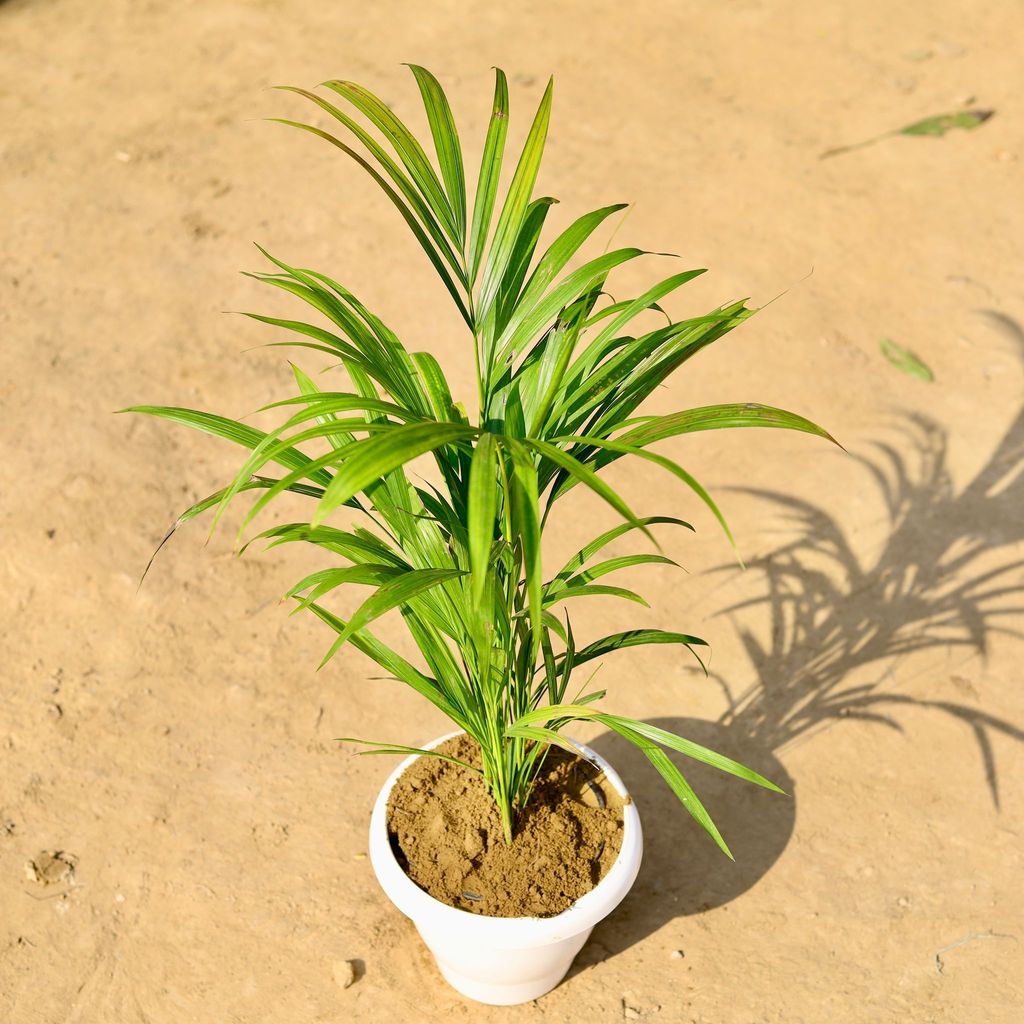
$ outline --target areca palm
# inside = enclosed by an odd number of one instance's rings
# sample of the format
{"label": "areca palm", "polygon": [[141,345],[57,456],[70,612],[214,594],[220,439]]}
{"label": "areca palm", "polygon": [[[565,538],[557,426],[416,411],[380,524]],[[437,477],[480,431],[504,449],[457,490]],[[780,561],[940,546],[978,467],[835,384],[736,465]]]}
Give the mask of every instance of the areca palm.
{"label": "areca palm", "polygon": [[[302,370],[294,369],[296,394],[270,406],[282,419],[269,433],[204,411],[148,406],[133,408],[227,438],[250,451],[232,482],[180,516],[178,524],[211,509],[216,520],[242,491],[260,491],[245,520],[246,525],[285,491],[310,498],[309,518],[266,529],[257,535],[271,544],[310,543],[331,557],[328,566],[298,581],[288,594],[337,634],[324,662],[349,643],[426,698],[480,744],[483,774],[510,838],[549,744],[573,747],[562,730],[576,720],[599,722],[641,748],[693,816],[727,854],[727,845],[666,747],[773,790],[773,783],[735,761],[648,724],[597,710],[603,691],[569,692],[574,670],[619,649],[648,644],[678,644],[695,653],[706,642],[688,633],[636,628],[578,644],[564,603],[584,595],[643,601],[638,595],[604,579],[625,567],[671,561],[657,550],[607,558],[607,545],[634,531],[653,541],[652,526],[690,526],[678,517],[639,515],[602,477],[601,470],[624,457],[646,460],[676,477],[727,526],[712,498],[685,469],[650,446],[680,434],[730,427],[781,427],[830,436],[799,415],[755,404],[718,405],[657,416],[638,413],[643,402],[674,370],[753,314],[742,301],[678,322],[663,314],[660,302],[703,271],[675,273],[634,298],[614,301],[605,290],[611,271],[644,255],[638,248],[620,248],[584,258],[579,254],[596,229],[623,206],[608,206],[581,216],[545,246],[540,239],[553,198],[533,196],[550,117],[552,89],[548,84],[500,205],[498,198],[510,103],[505,75],[499,69],[472,207],[460,140],[445,93],[428,70],[411,66],[426,112],[435,160],[402,121],[371,92],[349,81],[324,82],[332,97],[290,88],[329,115],[341,136],[300,120],[281,121],[333,144],[372,176],[409,226],[465,321],[478,387],[476,416],[455,401],[438,361],[428,352],[412,351],[345,286],[318,272],[290,265],[265,253],[271,269],[251,276],[304,302],[317,321],[248,314],[289,334],[286,343],[330,356],[344,377],[338,390],[322,390]],[[550,510],[580,485],[609,504],[622,522],[589,541],[552,576],[543,570],[542,535]],[[383,642],[371,627],[376,619],[398,608],[423,660],[416,666]],[[369,595],[347,620],[328,609],[331,592],[350,585],[369,587]],[[439,485],[413,483],[406,468],[421,455],[436,463]],[[369,752],[410,752],[418,749],[383,743]],[[651,310],[662,316],[654,328],[636,329]]]}

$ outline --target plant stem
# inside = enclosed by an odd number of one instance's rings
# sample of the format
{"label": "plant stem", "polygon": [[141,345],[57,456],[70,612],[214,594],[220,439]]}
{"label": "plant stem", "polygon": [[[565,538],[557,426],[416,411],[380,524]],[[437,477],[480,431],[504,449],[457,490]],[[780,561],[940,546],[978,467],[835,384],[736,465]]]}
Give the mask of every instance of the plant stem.
{"label": "plant stem", "polygon": [[506,845],[511,845],[513,836],[512,827],[512,813],[510,804],[506,794],[504,798],[497,801],[502,823],[504,837]]}
{"label": "plant stem", "polygon": [[[483,759],[483,772],[485,781],[495,802],[501,820],[504,839],[507,846],[512,843],[514,818],[511,795],[509,791],[509,781],[506,776],[504,755],[500,752],[495,759],[485,755]],[[498,746],[500,751],[500,740]]]}

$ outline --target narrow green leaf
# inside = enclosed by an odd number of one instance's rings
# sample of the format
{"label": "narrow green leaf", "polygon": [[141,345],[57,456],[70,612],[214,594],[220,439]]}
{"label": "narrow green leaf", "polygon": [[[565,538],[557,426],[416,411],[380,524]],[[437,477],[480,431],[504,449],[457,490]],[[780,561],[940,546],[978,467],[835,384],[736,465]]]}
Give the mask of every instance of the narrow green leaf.
{"label": "narrow green leaf", "polygon": [[477,316],[484,318],[495,300],[500,283],[511,258],[516,238],[533,190],[540,164],[550,118],[553,80],[549,80],[521,155],[496,226],[481,284]]}
{"label": "narrow green leaf", "polygon": [[425,352],[413,352],[411,356],[434,418],[439,421],[458,419],[453,400],[447,380],[437,360],[432,354]]}
{"label": "narrow green leaf", "polygon": [[[581,549],[564,565],[555,578],[560,579],[568,578],[583,568],[594,554],[619,537],[638,528],[630,523],[623,523],[603,533]],[[640,521],[644,526],[668,524],[681,526],[693,531],[692,524],[675,517],[665,516],[642,517]]]}
{"label": "narrow green leaf", "polygon": [[[440,685],[436,680],[426,676],[407,661],[372,635],[368,630],[364,629],[348,638],[350,643],[382,667],[390,674],[408,685],[427,699],[464,730],[468,723],[465,715],[450,702],[440,690]],[[346,624],[331,612],[319,605],[313,604],[309,609],[337,633],[341,634],[346,628]]]}
{"label": "narrow green leaf", "polygon": [[[140,589],[158,554],[180,527],[198,515],[218,505],[229,488],[223,488],[201,500],[179,515],[167,531],[153,552],[140,577],[139,584]],[[319,499],[323,493],[323,488],[297,483],[286,488],[291,492]],[[279,482],[276,478],[256,477],[242,485],[242,490],[270,488]]]}
{"label": "narrow green leaf", "polygon": [[966,110],[932,116],[913,123],[902,128],[882,133],[859,142],[832,148],[820,154],[820,158],[824,159],[866,147],[893,136],[926,136],[939,137],[954,129],[972,130],[978,127],[994,115],[994,110]]}
{"label": "narrow green leaf", "polygon": [[302,596],[292,614],[294,614],[338,587],[346,584],[367,585],[378,587],[404,572],[393,565],[363,563],[353,566],[320,570],[306,576],[285,593],[285,598]]}
{"label": "narrow green leaf", "polygon": [[[461,275],[461,268],[455,253],[438,220],[437,216],[421,193],[373,137],[343,111],[316,94],[304,89],[288,86],[277,86],[278,89],[300,95],[314,103],[347,128],[365,147],[395,185],[430,236],[447,263],[457,275]],[[456,241],[461,249],[460,234],[456,231]],[[357,160],[366,170],[370,169],[364,161]]]}
{"label": "narrow green leaf", "polygon": [[676,644],[686,647],[706,672],[705,664],[693,649],[694,646],[708,646],[707,642],[698,637],[682,633],[652,629],[635,629],[606,636],[575,652],[575,664],[582,664],[618,650],[636,646],[667,644]]}
{"label": "narrow green leaf", "polygon": [[932,116],[913,123],[899,130],[898,134],[910,136],[941,136],[954,129],[973,130],[992,117],[995,112],[991,110],[964,110]]}
{"label": "narrow green leaf", "polygon": [[357,564],[381,562],[407,570],[411,567],[404,558],[381,539],[364,530],[347,531],[328,526],[311,527],[308,523],[288,523],[269,528],[256,535],[248,544],[268,539],[267,549],[286,543],[304,542],[318,546],[349,559]]}
{"label": "narrow green leaf", "polygon": [[398,210],[410,228],[448,290],[467,325],[473,328],[473,321],[466,306],[464,297],[440,255],[414,214],[372,165],[367,162],[361,155],[332,135],[312,125],[283,118],[270,118],[270,122],[282,124],[308,132],[330,143],[340,149],[359,163],[374,179]]}
{"label": "narrow green leaf", "polygon": [[668,437],[712,429],[751,427],[783,428],[810,433],[837,443],[827,431],[802,416],[777,408],[752,403],[716,405],[687,410],[655,418],[619,436],[615,440],[634,446],[644,446]]}
{"label": "narrow green leaf", "polygon": [[[204,432],[226,439],[250,449],[257,447],[267,436],[264,432],[219,415],[184,408],[141,405],[124,409],[119,412],[137,412],[174,421]],[[300,471],[310,469],[312,459],[297,450],[287,447],[275,453],[274,461],[287,468]],[[324,486],[330,482],[332,476],[323,469],[313,469],[310,478]]]}
{"label": "narrow green leaf", "polygon": [[638,565],[649,564],[667,564],[679,567],[678,563],[664,555],[649,553],[636,554],[621,556],[605,560],[578,572],[570,571],[560,573],[549,585],[553,593],[562,584],[573,581],[590,582],[612,572]]}
{"label": "narrow green leaf", "polygon": [[610,726],[626,739],[638,746],[669,786],[687,811],[708,834],[716,844],[731,860],[735,859],[717,827],[701,801],[683,775],[662,750],[654,744],[645,741],[639,734],[623,725],[615,726]]}
{"label": "narrow green leaf", "polygon": [[597,281],[602,281],[612,269],[647,253],[643,250],[635,248],[624,248],[607,253],[590,261],[573,271],[547,292],[535,305],[522,304],[518,307],[495,346],[496,359],[500,362],[508,360],[530,339],[551,323],[561,310],[591,289]]}
{"label": "narrow green leaf", "polygon": [[[624,454],[630,454],[651,462],[670,472],[685,483],[709,509],[715,517],[738,558],[739,554],[732,533],[724,516],[717,504],[703,486],[685,469],[666,457],[618,440],[612,441],[605,439],[581,435],[557,439],[561,441],[573,441],[603,449],[617,457]],[[571,478],[558,485],[552,496],[552,502],[562,495],[576,482]],[[607,465],[614,459],[608,458],[601,462],[601,466]]]}
{"label": "narrow green leaf", "polygon": [[420,455],[457,440],[467,440],[476,434],[476,430],[462,424],[440,423],[424,423],[398,427],[350,447],[348,456],[328,486],[311,524],[318,526],[329,513],[391,471]]}
{"label": "narrow green leaf", "polygon": [[551,340],[541,359],[532,391],[530,405],[531,412],[530,435],[542,437],[553,432],[557,425],[549,421],[550,413],[561,393],[565,375],[587,316],[599,295],[603,279],[593,284],[590,291],[580,296],[572,305],[561,312],[550,336]]}
{"label": "narrow green leaf", "polygon": [[484,147],[474,206],[469,246],[468,277],[470,286],[475,284],[488,234],[501,168],[505,141],[508,125],[509,100],[506,76],[502,70],[495,68],[495,90],[490,119]]}
{"label": "narrow green leaf", "polygon": [[507,736],[529,739],[541,744],[555,746],[581,757],[586,757],[580,747],[567,738],[560,735],[557,731],[537,726],[524,726],[514,725],[505,732]]}
{"label": "narrow green leaf", "polygon": [[934,375],[930,368],[916,355],[888,338],[882,338],[880,342],[880,350],[883,356],[893,365],[902,372],[908,375],[927,382],[934,382]]}
{"label": "narrow green leaf", "polygon": [[621,598],[650,607],[649,603],[640,595],[628,589],[614,586],[581,584],[570,582],[564,586],[548,592],[543,599],[543,606],[547,608],[567,600],[579,597],[596,596],[608,596]]}
{"label": "narrow green leaf", "polygon": [[426,112],[442,176],[453,213],[460,245],[465,241],[466,219],[466,194],[462,153],[457,130],[447,98],[440,84],[432,73],[417,65],[409,64],[410,68],[416,78]]}
{"label": "narrow green leaf", "polygon": [[585,465],[564,451],[546,442],[533,438],[523,442],[560,468],[566,471],[572,478],[588,487],[602,498],[634,527],[640,529],[657,545],[657,541],[650,531],[616,492]]}
{"label": "narrow green leaf", "polygon": [[534,654],[539,647],[542,625],[543,593],[541,530],[536,470],[531,456],[523,444],[509,437],[500,437],[500,442],[512,458],[513,470],[511,482],[511,506],[513,523],[522,544],[525,579],[531,628],[533,638]]}
{"label": "narrow green leaf", "polygon": [[465,761],[440,752],[436,750],[407,746],[391,743],[380,743],[352,737],[337,737],[334,742],[371,746],[373,749],[358,752],[360,756],[385,754],[400,755],[415,755],[433,758],[457,765],[479,775],[481,770]]}
{"label": "narrow green leaf", "polygon": [[329,661],[345,642],[373,621],[388,611],[406,603],[419,594],[444,582],[465,575],[462,571],[450,569],[418,569],[406,573],[383,585],[359,607],[341,631],[321,663],[321,667]]}
{"label": "narrow green leaf", "polygon": [[293,320],[271,317],[253,313],[245,312],[241,315],[268,325],[280,327],[318,340],[331,352],[362,363],[364,359],[363,354],[356,348],[336,335],[316,326]]}
{"label": "narrow green leaf", "polygon": [[782,789],[758,773],[736,761],[708,748],[645,722],[638,721],[605,714],[601,714],[599,720],[604,724],[611,725],[613,721],[629,728],[649,740],[684,754],[690,758],[759,786],[778,793],[785,793]]}
{"label": "narrow green leaf", "polygon": [[495,333],[500,335],[520,299],[520,293],[535,252],[548,212],[557,200],[551,197],[543,197],[530,202],[513,247],[509,262],[501,282],[496,302]]}
{"label": "narrow green leaf", "polygon": [[693,279],[706,273],[706,269],[696,269],[674,275],[662,281],[634,300],[618,304],[602,311],[602,315],[609,315],[613,311],[617,312],[613,320],[601,330],[581,355],[574,369],[579,371],[577,376],[580,379],[593,368],[596,356],[607,351],[608,343],[618,335],[628,324],[640,314],[652,308],[660,309],[659,300]]}
{"label": "narrow green leaf", "polygon": [[461,245],[455,214],[425,153],[413,134],[388,106],[369,90],[353,82],[338,80],[330,80],[322,84],[345,98],[374,123],[393,147],[435,215],[444,226],[452,239]]}
{"label": "narrow green leaf", "polygon": [[520,317],[534,307],[572,257],[593,233],[610,215],[625,208],[626,204],[614,204],[581,216],[560,234],[545,252],[517,304],[517,312]]}
{"label": "narrow green leaf", "polygon": [[469,482],[468,501],[468,535],[473,601],[479,605],[483,599],[489,565],[489,558],[493,540],[497,510],[498,492],[496,484],[497,476],[497,448],[493,434],[482,433],[476,445],[472,459]]}

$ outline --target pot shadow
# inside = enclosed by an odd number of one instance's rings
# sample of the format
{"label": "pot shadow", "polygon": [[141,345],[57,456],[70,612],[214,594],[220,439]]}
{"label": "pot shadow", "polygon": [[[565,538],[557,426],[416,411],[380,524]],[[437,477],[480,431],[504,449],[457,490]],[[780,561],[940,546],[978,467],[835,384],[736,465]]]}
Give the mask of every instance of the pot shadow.
{"label": "pot shadow", "polygon": [[[615,734],[605,734],[590,744],[619,769],[642,812],[645,834],[644,862],[635,888],[616,913],[597,927],[577,969],[628,947],[675,918],[722,906],[754,886],[780,857],[794,831],[796,785],[778,756],[786,747],[850,718],[903,732],[895,714],[902,708],[926,709],[960,721],[979,753],[979,777],[998,811],[1000,791],[993,736],[1024,740],[1023,729],[982,710],[983,697],[950,661],[932,671],[971,703],[912,696],[897,690],[896,670],[904,657],[932,649],[985,660],[993,636],[1023,637],[1009,622],[1024,611],[1024,513],[1024,403],[988,459],[965,485],[957,488],[948,461],[949,432],[926,416],[904,413],[895,421],[893,437],[853,457],[880,494],[887,518],[884,536],[868,558],[858,552],[845,525],[818,505],[779,492],[734,487],[771,504],[784,519],[788,541],[749,567],[760,575],[759,593],[717,613],[733,620],[756,678],[740,691],[722,674],[712,674],[728,705],[717,722],[665,717],[652,723],[727,754],[776,782],[791,796],[788,800],[673,754],[732,847],[737,862],[730,863],[682,809],[640,751]],[[1024,355],[1024,329],[1003,313],[982,312]],[[734,575],[734,565],[714,571]]]}

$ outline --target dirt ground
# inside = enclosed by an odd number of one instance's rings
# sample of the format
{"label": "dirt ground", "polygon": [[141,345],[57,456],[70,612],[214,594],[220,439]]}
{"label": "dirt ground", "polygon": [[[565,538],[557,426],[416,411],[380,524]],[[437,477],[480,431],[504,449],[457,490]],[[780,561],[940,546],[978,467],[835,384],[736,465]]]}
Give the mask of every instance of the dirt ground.
{"label": "dirt ground", "polygon": [[[281,0],[8,0],[0,3],[0,534],[0,1020],[14,1024],[409,1022],[998,1022],[1020,1020],[1024,970],[1022,605],[1024,590],[1024,294],[1022,290],[1024,21],[1018,4],[545,3],[315,4]],[[555,115],[541,186],[563,200],[558,221],[611,201],[637,201],[617,240],[680,253],[684,266],[712,268],[671,302],[679,315],[749,294],[757,305],[785,294],[662,389],[658,409],[751,399],[794,409],[830,427],[851,454],[802,436],[771,432],[705,433],[664,445],[722,499],[749,566],[740,572],[710,517],[674,485],[625,467],[612,477],[643,511],[691,516],[699,532],[667,546],[689,571],[636,570],[651,607],[628,622],[697,631],[714,645],[709,681],[667,647],[618,654],[600,672],[610,709],[674,727],[746,761],[792,793],[785,799],[697,770],[691,775],[737,855],[733,865],[716,852],[634,751],[596,731],[585,735],[621,769],[647,830],[645,864],[632,895],[594,934],[567,981],[536,1004],[499,1010],[469,1004],[444,985],[409,924],[382,898],[366,858],[365,825],[390,760],[353,757],[332,738],[351,734],[415,744],[447,730],[437,714],[353,652],[314,672],[329,639],[314,619],[289,618],[279,595],[315,562],[299,551],[231,556],[231,525],[206,545],[201,523],[176,535],[139,594],[138,573],[176,512],[225,483],[241,452],[181,428],[111,413],[140,400],[244,414],[288,391],[287,351],[260,347],[273,333],[221,310],[293,311],[235,270],[262,268],[251,243],[344,280],[414,348],[431,348],[468,396],[472,358],[448,299],[392,208],[340,153],[258,118],[302,111],[302,100],[265,87],[352,77],[413,117],[418,95],[402,60],[422,63],[440,74],[472,151],[482,137],[495,64],[511,75],[513,138],[521,139],[549,72],[556,75]],[[894,137],[826,161],[821,151],[967,106],[997,111],[982,127],[937,138]],[[878,353],[884,336],[916,352],[935,372],[933,384],[903,374]],[[578,633],[627,627],[617,605],[579,609]],[[579,537],[572,515],[553,522],[552,558]],[[649,264],[618,276],[626,295],[666,265]],[[605,513],[582,500],[575,515],[591,522]]]}

